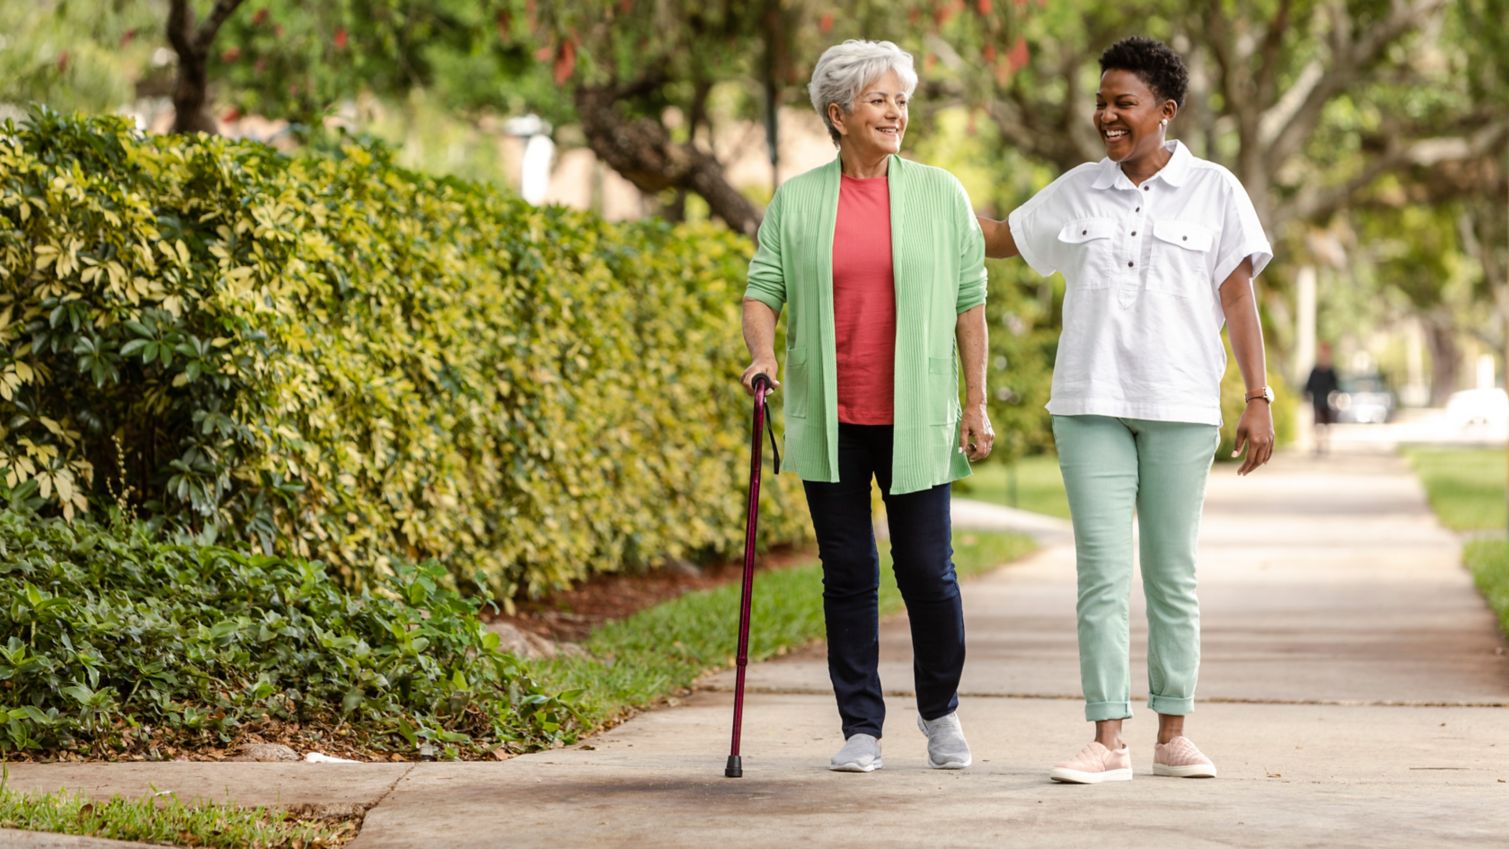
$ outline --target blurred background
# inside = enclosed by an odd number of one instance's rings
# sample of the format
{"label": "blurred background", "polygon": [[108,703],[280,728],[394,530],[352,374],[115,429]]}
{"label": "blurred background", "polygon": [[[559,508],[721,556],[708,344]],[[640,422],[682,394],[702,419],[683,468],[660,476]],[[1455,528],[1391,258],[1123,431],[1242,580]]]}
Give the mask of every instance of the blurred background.
{"label": "blurred background", "polygon": [[[622,0],[543,2],[532,0],[13,0],[0,5],[0,113],[17,118],[32,101],[63,111],[125,113],[147,132],[202,131],[259,139],[292,150],[339,131],[380,139],[409,167],[494,184],[536,203],[561,203],[617,219],[715,220],[751,235],[776,184],[834,156],[804,86],[823,48],[851,36],[893,40],[915,55],[920,76],[905,152],[958,174],[979,211],[1001,217],[1062,171],[1102,155],[1089,123],[1100,50],[1129,33],[1163,38],[1186,57],[1193,75],[1189,101],[1170,131],[1198,154],[1230,167],[1251,193],[1275,245],[1277,258],[1259,282],[1283,436],[1305,439],[1308,412],[1301,396],[1320,343],[1331,344],[1340,382],[1335,404],[1342,422],[1426,421],[1444,438],[1501,440],[1509,420],[1504,385],[1505,318],[1509,313],[1509,3],[1504,0],[1211,0],[1204,2],[1045,0]],[[994,416],[1006,461],[1051,450],[1043,411],[1062,294],[1062,278],[1041,280],[1015,260],[992,267]]]}

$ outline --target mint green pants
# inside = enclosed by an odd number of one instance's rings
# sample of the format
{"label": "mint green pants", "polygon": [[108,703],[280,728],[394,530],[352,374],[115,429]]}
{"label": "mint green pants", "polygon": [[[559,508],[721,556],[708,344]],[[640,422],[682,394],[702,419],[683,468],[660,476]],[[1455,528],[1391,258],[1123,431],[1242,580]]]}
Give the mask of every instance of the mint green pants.
{"label": "mint green pants", "polygon": [[1220,434],[1213,425],[1086,416],[1053,416],[1053,429],[1071,512],[1076,548],[1078,584],[1077,618],[1081,675],[1088,721],[1130,718],[1129,598],[1133,564],[1133,515],[1137,515],[1140,544],[1140,562],[1148,621],[1148,666],[1149,708],[1161,714],[1182,715],[1192,713],[1199,661],[1199,611],[1196,591],[1195,556],[1205,487]]}

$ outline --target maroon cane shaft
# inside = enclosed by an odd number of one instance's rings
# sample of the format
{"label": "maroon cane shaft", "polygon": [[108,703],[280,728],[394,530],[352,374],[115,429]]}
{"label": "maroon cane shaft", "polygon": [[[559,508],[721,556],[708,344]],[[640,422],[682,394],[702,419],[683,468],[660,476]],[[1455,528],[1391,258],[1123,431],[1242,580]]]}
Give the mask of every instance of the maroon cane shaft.
{"label": "maroon cane shaft", "polygon": [[750,467],[750,482],[748,498],[744,564],[736,664],[736,680],[730,761],[739,758],[744,689],[747,664],[755,554],[755,548],[762,463],[761,439],[765,423],[766,397],[769,385],[756,380]]}

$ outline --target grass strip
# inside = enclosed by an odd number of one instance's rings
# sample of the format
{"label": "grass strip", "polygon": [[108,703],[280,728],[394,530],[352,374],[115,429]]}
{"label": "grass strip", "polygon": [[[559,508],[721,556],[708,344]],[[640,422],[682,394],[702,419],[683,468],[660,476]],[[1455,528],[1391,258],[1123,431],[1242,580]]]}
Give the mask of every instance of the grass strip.
{"label": "grass strip", "polygon": [[[576,703],[586,723],[594,727],[688,687],[704,672],[727,665],[736,652],[740,584],[731,583],[713,589],[693,592],[595,629],[585,644],[588,657],[560,657],[531,663],[531,675],[548,691],[560,693]],[[754,661],[785,653],[824,635],[820,564],[815,562],[756,575],[751,617],[750,658]],[[979,574],[1024,556],[1036,547],[1032,538],[1019,534],[956,531],[954,562],[960,578]],[[882,616],[900,610],[903,604],[893,578],[881,578],[880,607]],[[881,551],[883,577],[891,574],[889,551]]]}
{"label": "grass strip", "polygon": [[355,819],[339,820],[307,819],[292,816],[288,811],[258,807],[244,807],[202,802],[189,804],[173,796],[127,799],[117,796],[100,803],[64,790],[46,794],[20,793],[0,783],[0,828],[15,829],[140,842],[233,849],[315,849],[342,846],[355,836],[359,825]]}
{"label": "grass strip", "polygon": [[[1494,448],[1446,448],[1416,446],[1405,448],[1403,452],[1413,466],[1426,489],[1429,502],[1442,524],[1455,531],[1463,532],[1504,529],[1506,513],[1505,459],[1503,450]],[[1509,543],[1502,539],[1469,540],[1463,547],[1463,561],[1473,576],[1475,584],[1498,618],[1502,631],[1509,636]]]}
{"label": "grass strip", "polygon": [[1504,529],[1506,521],[1505,478],[1505,455],[1502,449],[1478,448],[1446,448],[1415,446],[1403,450],[1426,489],[1429,503],[1444,526],[1456,531],[1491,530]]}
{"label": "grass strip", "polygon": [[1509,637],[1509,543],[1502,540],[1477,540],[1466,543],[1462,558],[1474,577],[1475,584],[1499,619],[1501,630]]}
{"label": "grass strip", "polygon": [[954,492],[959,496],[1066,519],[1070,516],[1068,504],[1056,455],[1041,455],[1021,459],[1013,463],[988,463],[974,467],[974,474],[954,484]]}

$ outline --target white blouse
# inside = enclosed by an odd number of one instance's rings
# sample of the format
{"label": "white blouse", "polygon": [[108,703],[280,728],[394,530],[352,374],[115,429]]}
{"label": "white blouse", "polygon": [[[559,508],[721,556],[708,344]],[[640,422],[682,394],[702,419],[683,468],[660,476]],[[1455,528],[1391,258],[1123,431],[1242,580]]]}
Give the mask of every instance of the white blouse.
{"label": "white blouse", "polygon": [[1015,244],[1028,265],[1045,276],[1061,270],[1067,282],[1061,334],[1047,411],[1056,415],[1094,415],[1220,425],[1220,384],[1227,362],[1220,334],[1225,319],[1218,288],[1244,259],[1251,257],[1254,279],[1272,257],[1272,249],[1248,195],[1232,173],[1220,165],[1194,157],[1181,142],[1166,143],[1173,157],[1157,174],[1137,186],[1109,159],[1084,164],[1065,173],[1010,214],[1008,221]]}

